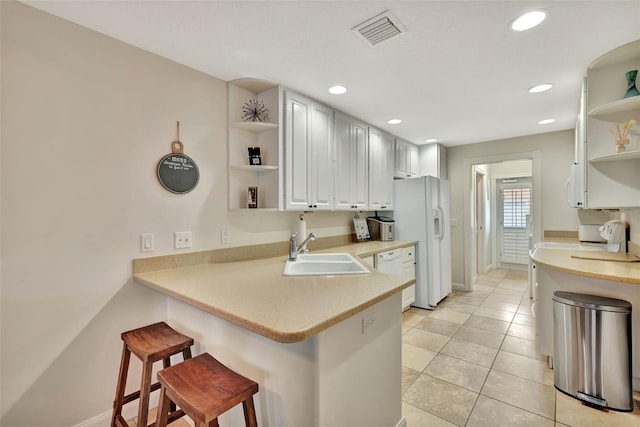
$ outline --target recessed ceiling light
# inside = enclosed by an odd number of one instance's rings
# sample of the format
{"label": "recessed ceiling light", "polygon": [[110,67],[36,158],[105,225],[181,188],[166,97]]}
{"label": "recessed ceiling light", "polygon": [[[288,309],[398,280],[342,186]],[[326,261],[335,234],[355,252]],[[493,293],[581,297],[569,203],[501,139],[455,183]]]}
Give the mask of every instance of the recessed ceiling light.
{"label": "recessed ceiling light", "polygon": [[547,13],[545,10],[537,10],[528,12],[520,16],[511,22],[510,26],[512,30],[517,31],[524,31],[532,28],[538,25],[546,19]]}
{"label": "recessed ceiling light", "polygon": [[400,119],[394,118],[396,119],[391,119],[386,122],[390,124],[394,125],[397,124],[398,124],[402,122],[402,120]]}
{"label": "recessed ceiling light", "polygon": [[438,141],[436,138],[429,138],[424,141],[427,143],[434,143]]}
{"label": "recessed ceiling light", "polygon": [[546,91],[552,88],[553,85],[549,83],[543,83],[545,84],[540,84],[532,87],[528,89],[528,92],[533,93],[538,93]]}
{"label": "recessed ceiling light", "polygon": [[331,87],[327,90],[332,94],[336,94],[337,95],[346,93],[347,91],[346,87],[340,85],[336,85]]}
{"label": "recessed ceiling light", "polygon": [[543,125],[550,124],[556,121],[554,120],[556,119],[544,119],[539,121],[538,124]]}

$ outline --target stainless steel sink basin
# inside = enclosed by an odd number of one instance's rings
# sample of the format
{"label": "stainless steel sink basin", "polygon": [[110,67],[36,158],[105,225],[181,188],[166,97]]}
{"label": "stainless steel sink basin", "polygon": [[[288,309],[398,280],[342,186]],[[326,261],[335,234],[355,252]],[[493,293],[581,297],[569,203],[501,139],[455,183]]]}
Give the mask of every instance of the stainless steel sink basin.
{"label": "stainless steel sink basin", "polygon": [[345,253],[321,253],[317,254],[300,254],[295,262],[287,260],[284,268],[283,275],[288,276],[321,276],[338,275],[361,274],[369,273],[369,270],[356,260],[352,255]]}

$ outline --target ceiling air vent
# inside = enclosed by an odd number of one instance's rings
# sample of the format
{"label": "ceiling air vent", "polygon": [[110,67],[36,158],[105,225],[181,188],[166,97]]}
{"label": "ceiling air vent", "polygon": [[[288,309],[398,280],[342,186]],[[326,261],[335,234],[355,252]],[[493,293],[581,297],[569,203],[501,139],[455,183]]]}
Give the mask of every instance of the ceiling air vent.
{"label": "ceiling air vent", "polygon": [[382,43],[405,33],[406,30],[396,17],[392,15],[388,10],[358,25],[351,30],[364,40],[372,47],[374,47]]}

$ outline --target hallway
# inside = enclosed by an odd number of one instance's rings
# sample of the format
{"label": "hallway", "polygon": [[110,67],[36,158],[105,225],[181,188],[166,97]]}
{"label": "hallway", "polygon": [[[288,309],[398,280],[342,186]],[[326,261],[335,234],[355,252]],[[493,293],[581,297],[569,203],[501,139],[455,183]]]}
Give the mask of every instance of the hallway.
{"label": "hallway", "polygon": [[536,352],[534,317],[530,314],[532,301],[529,297],[526,271],[494,270],[487,274],[480,275],[474,291],[469,293],[455,291],[432,311],[413,308],[403,314],[402,364],[403,380],[403,411],[409,426],[464,427],[530,426],[538,427],[640,426],[640,410],[637,399],[634,413],[606,412],[585,406],[576,400],[556,391],[553,385],[553,372]]}

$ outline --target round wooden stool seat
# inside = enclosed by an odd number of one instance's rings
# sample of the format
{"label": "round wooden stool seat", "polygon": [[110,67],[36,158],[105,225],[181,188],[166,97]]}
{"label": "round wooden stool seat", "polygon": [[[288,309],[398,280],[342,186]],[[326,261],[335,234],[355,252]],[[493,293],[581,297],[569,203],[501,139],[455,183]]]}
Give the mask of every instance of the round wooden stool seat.
{"label": "round wooden stool seat", "polygon": [[[153,363],[162,360],[164,369],[171,366],[170,357],[181,352],[184,360],[191,359],[191,346],[195,343],[193,339],[176,331],[163,322],[153,324],[122,333],[123,348],[119,375],[113,407],[114,408],[110,427],[129,427],[126,421],[121,415],[123,405],[140,398],[138,410],[137,427],[147,427],[148,410],[150,393],[160,388],[160,383],[151,384]],[[131,352],[142,361],[142,376],[140,390],[124,396]],[[184,415],[183,411],[176,411],[173,405],[170,419],[174,420]]]}
{"label": "round wooden stool seat", "polygon": [[252,396],[258,392],[258,384],[228,368],[207,353],[205,353],[158,372],[158,379],[161,385],[160,400],[156,427],[166,427],[170,403],[175,403],[193,420],[198,427],[204,426],[213,427],[218,427],[217,417],[242,402],[246,427],[257,427],[256,415]]}

